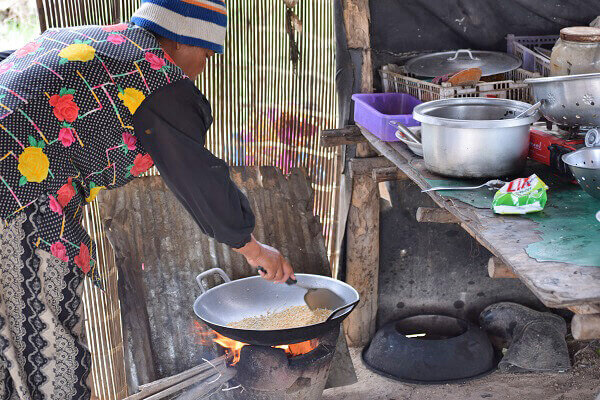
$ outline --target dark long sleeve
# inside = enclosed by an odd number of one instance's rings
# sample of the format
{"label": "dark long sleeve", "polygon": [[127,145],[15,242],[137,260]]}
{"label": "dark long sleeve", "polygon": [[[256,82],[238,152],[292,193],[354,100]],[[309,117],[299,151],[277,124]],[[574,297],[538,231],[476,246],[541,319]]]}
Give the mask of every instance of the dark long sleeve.
{"label": "dark long sleeve", "polygon": [[230,178],[228,165],[205,148],[205,135],[212,121],[210,105],[206,99],[190,80],[185,79],[164,87],[150,95],[140,106],[134,116],[134,126],[137,137],[152,158],[166,184],[192,216],[204,232],[218,241],[235,248],[240,248],[250,241],[250,237],[255,225],[255,218],[246,197],[236,186]]}
{"label": "dark long sleeve", "polygon": [[11,55],[15,50],[12,50],[8,51],[0,51],[0,62],[2,61]]}

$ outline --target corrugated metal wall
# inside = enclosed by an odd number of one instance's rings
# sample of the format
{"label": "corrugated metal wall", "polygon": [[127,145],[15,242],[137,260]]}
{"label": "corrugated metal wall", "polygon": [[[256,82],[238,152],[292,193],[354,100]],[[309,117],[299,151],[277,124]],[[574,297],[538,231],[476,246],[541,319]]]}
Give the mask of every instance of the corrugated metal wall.
{"label": "corrugated metal wall", "polygon": [[[279,167],[286,173],[293,167],[304,167],[312,180],[315,193],[314,209],[322,221],[327,248],[331,255],[334,241],[334,223],[340,161],[336,148],[320,148],[318,131],[335,127],[337,118],[337,98],[335,94],[335,67],[333,3],[328,0],[300,0],[294,11],[303,23],[303,32],[296,35],[300,55],[297,69],[290,62],[290,44],[286,28],[286,7],[283,0],[229,0],[228,5],[230,20],[225,54],[214,57],[209,64],[206,72],[197,83],[212,103],[215,122],[209,133],[208,146],[215,154],[233,165],[267,165]],[[123,360],[123,350],[114,258],[101,226],[97,204],[87,208],[84,224],[98,242],[99,267],[104,274],[106,293],[101,293],[87,284],[85,293],[87,329],[93,360],[94,387],[101,399],[121,399],[126,388]],[[128,20],[140,0],[37,0],[41,27],[63,27],[90,24],[107,24]]]}

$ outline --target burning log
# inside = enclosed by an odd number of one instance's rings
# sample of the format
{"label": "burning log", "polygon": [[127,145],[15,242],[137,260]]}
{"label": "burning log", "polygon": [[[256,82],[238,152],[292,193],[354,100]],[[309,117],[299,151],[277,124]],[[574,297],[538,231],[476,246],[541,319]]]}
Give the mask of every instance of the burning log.
{"label": "burning log", "polygon": [[[216,343],[224,349],[231,366],[235,365],[239,362],[242,348],[249,345],[226,337],[213,330],[207,330],[203,325],[196,321],[195,320],[196,332],[200,340],[200,344],[206,346]],[[318,347],[319,343],[318,339],[313,339],[308,341],[287,345],[272,346],[273,348],[282,349],[288,357],[293,357],[306,354]]]}
{"label": "burning log", "polygon": [[[276,346],[264,346],[243,343],[226,337],[214,331],[207,329],[204,324],[197,322],[196,327],[196,334],[200,344],[204,346],[219,345],[226,354],[227,371],[235,369],[236,375],[229,384],[234,387],[221,390],[232,391],[226,396],[236,400],[313,400],[320,399],[326,384],[340,333],[340,328],[334,329],[314,339],[299,343]],[[202,398],[199,394],[194,397],[194,387],[176,400],[188,400]]]}

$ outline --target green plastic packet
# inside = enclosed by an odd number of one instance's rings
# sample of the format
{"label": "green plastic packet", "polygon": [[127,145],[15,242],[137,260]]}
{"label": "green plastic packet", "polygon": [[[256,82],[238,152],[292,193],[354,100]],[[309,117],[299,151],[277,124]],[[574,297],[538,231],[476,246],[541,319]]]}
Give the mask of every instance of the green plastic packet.
{"label": "green plastic packet", "polygon": [[543,210],[547,201],[547,194],[548,186],[536,175],[534,174],[527,178],[519,178],[507,183],[495,193],[493,201],[493,209],[496,214],[526,214]]}

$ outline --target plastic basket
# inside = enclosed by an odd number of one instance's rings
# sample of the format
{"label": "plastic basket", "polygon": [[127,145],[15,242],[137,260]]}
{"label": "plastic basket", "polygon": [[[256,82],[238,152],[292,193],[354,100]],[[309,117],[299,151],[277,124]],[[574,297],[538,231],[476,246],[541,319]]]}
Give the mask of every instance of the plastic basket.
{"label": "plastic basket", "polygon": [[550,76],[550,62],[547,58],[542,56],[534,51],[534,47],[541,46],[553,45],[559,37],[558,35],[534,36],[516,36],[510,33],[507,37],[507,52],[516,56],[522,60],[522,68],[532,72],[536,72],[544,76]]}
{"label": "plastic basket", "polygon": [[520,69],[505,74],[506,80],[494,82],[482,82],[470,87],[453,87],[448,83],[436,84],[410,76],[406,75],[402,67],[392,64],[383,67],[380,71],[383,83],[384,92],[394,92],[407,93],[417,98],[423,102],[441,99],[453,98],[476,97],[485,97],[502,98],[527,102],[532,102],[532,96],[530,86],[522,82],[524,79],[538,77],[540,74]]}
{"label": "plastic basket", "polygon": [[399,140],[395,137],[396,128],[388,123],[392,121],[401,123],[406,126],[417,126],[421,124],[412,118],[413,108],[422,103],[417,98],[405,93],[371,93],[369,94],[354,94],[351,98],[355,101],[354,112],[354,120],[383,141],[391,142]]}

